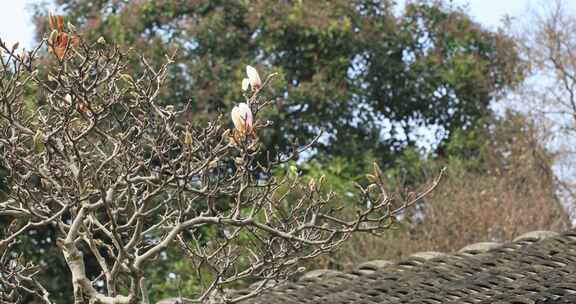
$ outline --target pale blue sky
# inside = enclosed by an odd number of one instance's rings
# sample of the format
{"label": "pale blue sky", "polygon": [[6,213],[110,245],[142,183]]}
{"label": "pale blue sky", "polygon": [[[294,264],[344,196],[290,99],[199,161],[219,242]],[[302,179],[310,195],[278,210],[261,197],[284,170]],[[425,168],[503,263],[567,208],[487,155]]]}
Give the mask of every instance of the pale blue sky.
{"label": "pale blue sky", "polygon": [[31,15],[26,8],[29,3],[39,2],[32,0],[13,0],[9,1],[2,1],[2,9],[0,9],[0,39],[5,42],[11,45],[18,41],[27,48],[31,47],[33,36],[33,28],[31,20]]}
{"label": "pale blue sky", "polygon": [[[31,20],[31,14],[25,9],[29,4],[38,3],[40,0],[12,0],[10,1],[3,1],[0,13],[0,39],[12,44],[17,41],[28,48],[31,46],[33,35]],[[469,11],[475,20],[489,27],[493,28],[497,27],[504,15],[518,16],[525,12],[529,5],[534,6],[543,0],[453,0],[455,3],[469,5]],[[576,0],[568,0],[569,5],[576,10]]]}

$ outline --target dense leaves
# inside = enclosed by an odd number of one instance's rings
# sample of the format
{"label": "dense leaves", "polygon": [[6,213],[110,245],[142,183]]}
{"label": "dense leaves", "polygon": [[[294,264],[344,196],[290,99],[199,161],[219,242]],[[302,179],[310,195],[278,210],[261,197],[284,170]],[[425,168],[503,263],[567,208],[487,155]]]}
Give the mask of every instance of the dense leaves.
{"label": "dense leaves", "polygon": [[[178,50],[177,64],[172,68],[167,85],[163,92],[163,103],[178,103],[192,101],[191,119],[205,119],[229,108],[240,98],[241,71],[244,64],[258,62],[260,70],[280,73],[283,79],[275,83],[273,93],[279,110],[266,113],[276,126],[262,139],[277,151],[286,151],[290,141],[310,139],[322,130],[326,132],[319,150],[324,159],[340,156],[349,159],[356,153],[372,149],[382,164],[390,164],[393,155],[415,144],[419,139],[413,129],[433,127],[437,134],[426,134],[441,144],[456,130],[469,127],[488,114],[488,104],[495,96],[521,79],[522,75],[514,43],[504,35],[484,29],[461,10],[438,1],[415,1],[407,5],[401,14],[394,14],[395,8],[393,1],[380,0],[290,1],[257,0],[209,1],[205,0],[119,1],[56,0],[59,6],[88,38],[103,37],[134,48],[152,60],[161,60],[168,50]],[[40,19],[38,31],[45,33],[45,19]]]}
{"label": "dense leaves", "polygon": [[[426,182],[443,167],[447,170],[441,185],[416,208],[411,209],[397,225],[398,229],[387,231],[383,237],[378,237],[363,235],[355,237],[340,250],[330,257],[318,260],[310,267],[324,267],[346,269],[368,260],[395,260],[422,251],[452,252],[470,244],[489,241],[506,242],[524,233],[537,230],[562,231],[569,228],[571,222],[562,199],[558,194],[558,181],[552,168],[557,155],[546,150],[541,143],[542,130],[528,116],[513,112],[508,112],[501,117],[484,121],[464,132],[460,132],[447,143],[445,150],[448,157],[423,157],[416,151],[408,149],[396,159],[393,167],[385,172],[388,189],[395,189],[396,195],[410,196],[410,190],[401,191],[407,185],[413,186]],[[309,173],[313,176],[325,175],[335,191],[342,194],[343,205],[353,206],[357,196],[351,181],[366,183],[364,179],[350,173],[361,167],[360,163],[331,162],[325,167],[308,166]]]}

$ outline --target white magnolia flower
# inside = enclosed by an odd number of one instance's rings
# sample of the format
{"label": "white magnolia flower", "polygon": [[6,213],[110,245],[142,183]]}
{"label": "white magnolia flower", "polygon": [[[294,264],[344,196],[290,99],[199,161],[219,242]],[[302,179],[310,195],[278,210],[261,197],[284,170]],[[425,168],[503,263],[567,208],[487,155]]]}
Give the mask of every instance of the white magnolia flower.
{"label": "white magnolia flower", "polygon": [[70,94],[66,94],[64,97],[64,101],[65,101],[67,106],[73,105],[72,104],[72,98]]}
{"label": "white magnolia flower", "polygon": [[244,103],[240,103],[232,109],[231,113],[231,117],[233,121],[234,125],[237,130],[241,132],[245,132],[251,130],[253,123],[253,118],[251,110],[248,104]]}
{"label": "white magnolia flower", "polygon": [[253,67],[247,64],[246,68],[246,72],[248,77],[249,83],[252,89],[252,90],[256,90],[261,87],[262,83],[257,70]]}
{"label": "white magnolia flower", "polygon": [[242,81],[242,91],[246,91],[250,85],[250,80],[248,78],[244,78]]}

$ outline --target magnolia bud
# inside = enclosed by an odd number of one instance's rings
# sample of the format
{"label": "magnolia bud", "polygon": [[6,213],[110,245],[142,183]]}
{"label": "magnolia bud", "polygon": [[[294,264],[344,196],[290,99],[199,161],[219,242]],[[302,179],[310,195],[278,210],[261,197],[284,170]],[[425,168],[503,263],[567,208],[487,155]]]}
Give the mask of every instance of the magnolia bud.
{"label": "magnolia bud", "polygon": [[246,91],[250,85],[250,80],[248,78],[244,78],[242,81],[242,91]]}
{"label": "magnolia bud", "polygon": [[260,88],[262,84],[261,80],[257,71],[253,66],[247,65],[246,67],[246,71],[249,81],[252,90],[256,90]]}
{"label": "magnolia bud", "polygon": [[66,94],[64,97],[64,101],[65,101],[67,106],[71,105],[72,103],[72,98],[70,94]]}
{"label": "magnolia bud", "polygon": [[44,141],[44,134],[41,129],[37,129],[37,130],[34,136],[33,135],[33,140],[34,148],[37,153],[39,153],[43,152],[45,148]]}
{"label": "magnolia bud", "polygon": [[245,103],[240,103],[232,109],[231,113],[231,117],[235,127],[238,131],[243,132],[251,130],[253,123],[253,117],[249,105]]}
{"label": "magnolia bud", "polygon": [[193,141],[194,141],[192,135],[189,131],[186,131],[184,135],[184,144],[188,145],[192,145]]}
{"label": "magnolia bud", "polygon": [[67,23],[67,29],[68,27],[69,31],[74,32],[76,32],[76,28],[72,23],[68,22]]}

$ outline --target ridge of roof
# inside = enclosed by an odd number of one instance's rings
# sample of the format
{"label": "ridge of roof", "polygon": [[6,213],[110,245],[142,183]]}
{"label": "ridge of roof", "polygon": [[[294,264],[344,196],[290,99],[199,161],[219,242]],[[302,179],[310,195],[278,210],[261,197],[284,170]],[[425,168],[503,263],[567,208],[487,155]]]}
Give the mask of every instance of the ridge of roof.
{"label": "ridge of roof", "polygon": [[[419,252],[396,262],[377,260],[361,263],[350,272],[341,272],[333,270],[314,270],[303,275],[297,282],[285,283],[266,291],[258,297],[249,299],[241,303],[335,303],[432,303],[524,303],[529,304],[576,303],[576,230],[570,230],[560,234],[550,231],[534,231],[526,233],[507,243],[482,242],[466,246],[454,253],[426,252]],[[235,296],[249,293],[250,289],[234,291]]]}

